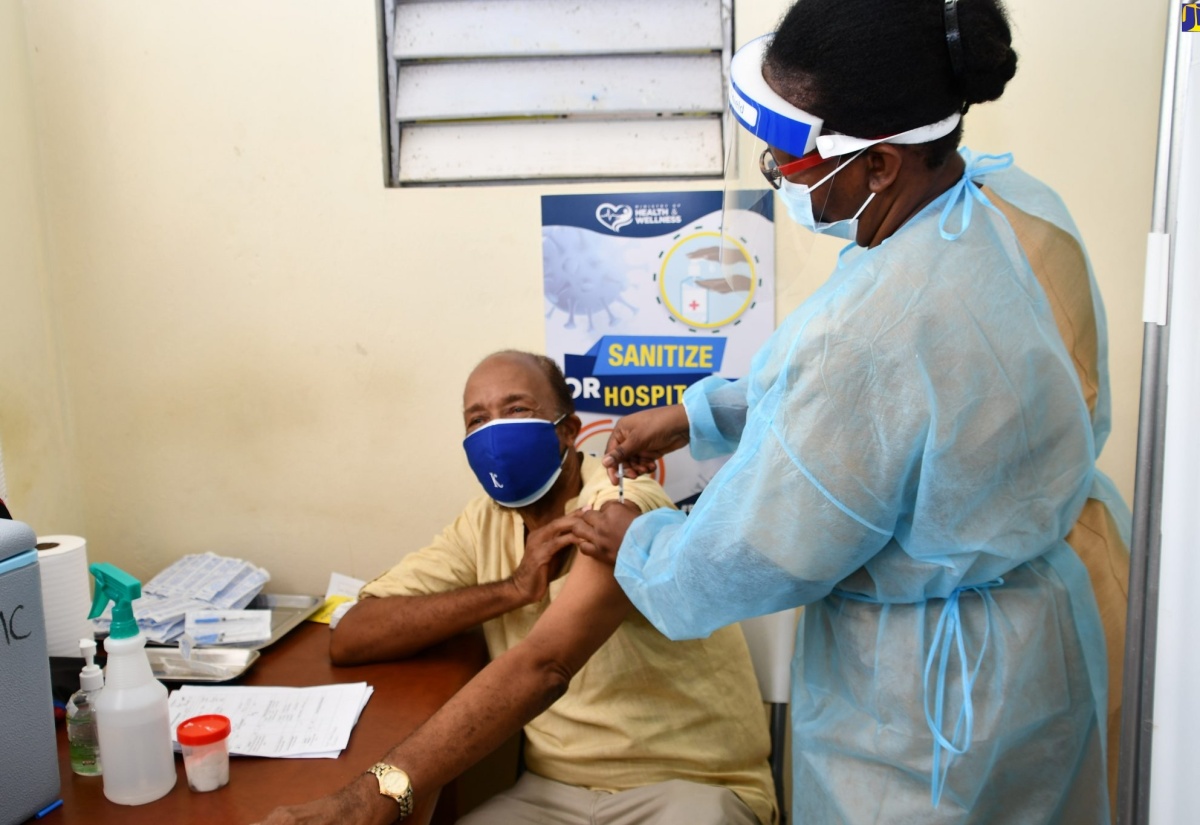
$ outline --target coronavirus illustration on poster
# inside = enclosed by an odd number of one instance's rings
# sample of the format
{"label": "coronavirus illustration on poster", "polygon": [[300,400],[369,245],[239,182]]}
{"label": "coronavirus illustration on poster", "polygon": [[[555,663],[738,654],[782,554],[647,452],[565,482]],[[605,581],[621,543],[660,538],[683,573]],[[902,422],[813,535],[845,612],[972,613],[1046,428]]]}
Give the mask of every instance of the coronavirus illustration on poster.
{"label": "coronavirus illustration on poster", "polygon": [[[601,455],[618,417],[643,409],[679,403],[686,388],[712,374],[732,381],[746,374],[753,356],[771,334],[774,322],[774,259],[773,200],[770,191],[734,193],[694,192],[543,196],[542,201],[543,272],[546,318],[546,352],[564,368],[583,426],[577,444],[584,452]],[[693,501],[724,460],[696,461],[683,449],[658,462],[657,479],[682,507]]]}

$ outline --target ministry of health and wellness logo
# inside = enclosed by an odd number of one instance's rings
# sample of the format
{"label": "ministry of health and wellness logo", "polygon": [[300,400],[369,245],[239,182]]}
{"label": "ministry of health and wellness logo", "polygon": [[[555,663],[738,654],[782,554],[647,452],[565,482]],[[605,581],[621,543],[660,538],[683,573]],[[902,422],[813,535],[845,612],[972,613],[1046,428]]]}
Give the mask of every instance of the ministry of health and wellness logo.
{"label": "ministry of health and wellness logo", "polygon": [[1200,3],[1191,3],[1182,5],[1182,32],[1195,32],[1200,31]]}

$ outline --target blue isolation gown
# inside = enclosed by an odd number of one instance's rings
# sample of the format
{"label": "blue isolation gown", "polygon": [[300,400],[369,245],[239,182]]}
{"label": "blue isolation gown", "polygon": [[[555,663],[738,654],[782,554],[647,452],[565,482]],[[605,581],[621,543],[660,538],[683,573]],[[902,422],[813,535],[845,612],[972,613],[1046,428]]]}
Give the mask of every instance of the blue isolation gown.
{"label": "blue isolation gown", "polygon": [[805,604],[793,667],[793,823],[1109,823],[1104,773],[1106,677],[1104,635],[1086,568],[1064,540],[1088,500],[1111,488],[1094,470],[1095,455],[1108,427],[1107,385],[1088,402],[1050,306],[1009,221],[977,185],[1077,237],[1054,192],[1000,158],[963,153],[968,167],[962,179],[875,249],[848,247],[831,277],[779,327],[739,382],[705,379],[684,394],[696,458],[733,453],[687,517],[676,511],[653,511],[633,521],[618,555],[616,577],[637,608],[670,638],[695,638],[744,618]]}

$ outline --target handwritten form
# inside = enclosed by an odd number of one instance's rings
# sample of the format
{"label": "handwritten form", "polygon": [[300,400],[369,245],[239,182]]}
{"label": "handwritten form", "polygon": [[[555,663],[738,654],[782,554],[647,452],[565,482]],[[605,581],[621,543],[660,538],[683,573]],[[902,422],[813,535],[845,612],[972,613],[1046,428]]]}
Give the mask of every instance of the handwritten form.
{"label": "handwritten form", "polygon": [[209,714],[221,714],[231,719],[230,754],[251,756],[294,758],[337,758],[348,742],[350,734],[373,691],[369,684],[362,682],[299,688],[185,685],[169,695],[170,724],[173,738],[179,723],[194,716]]}

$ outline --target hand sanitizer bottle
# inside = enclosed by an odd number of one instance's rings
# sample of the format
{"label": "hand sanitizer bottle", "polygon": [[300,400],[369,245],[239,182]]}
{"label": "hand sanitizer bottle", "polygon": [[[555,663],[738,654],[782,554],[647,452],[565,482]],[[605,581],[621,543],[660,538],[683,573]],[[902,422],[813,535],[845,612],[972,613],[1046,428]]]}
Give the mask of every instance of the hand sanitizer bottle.
{"label": "hand sanitizer bottle", "polygon": [[81,652],[86,663],[80,674],[80,689],[69,698],[66,708],[66,723],[71,767],[76,774],[87,776],[101,775],[102,770],[95,714],[95,702],[104,683],[103,672],[94,662],[96,643],[91,639],[80,639]]}
{"label": "hand sanitizer bottle", "polygon": [[108,563],[95,563],[89,568],[97,582],[90,619],[99,616],[109,601],[113,602],[112,620],[105,648],[108,657],[104,687],[95,701],[99,743],[104,760],[103,789],[106,798],[118,804],[139,805],[161,798],[174,788],[177,776],[170,732],[167,689],[155,679],[144,649],[146,640],[133,617],[132,602],[141,596],[141,582]]}

